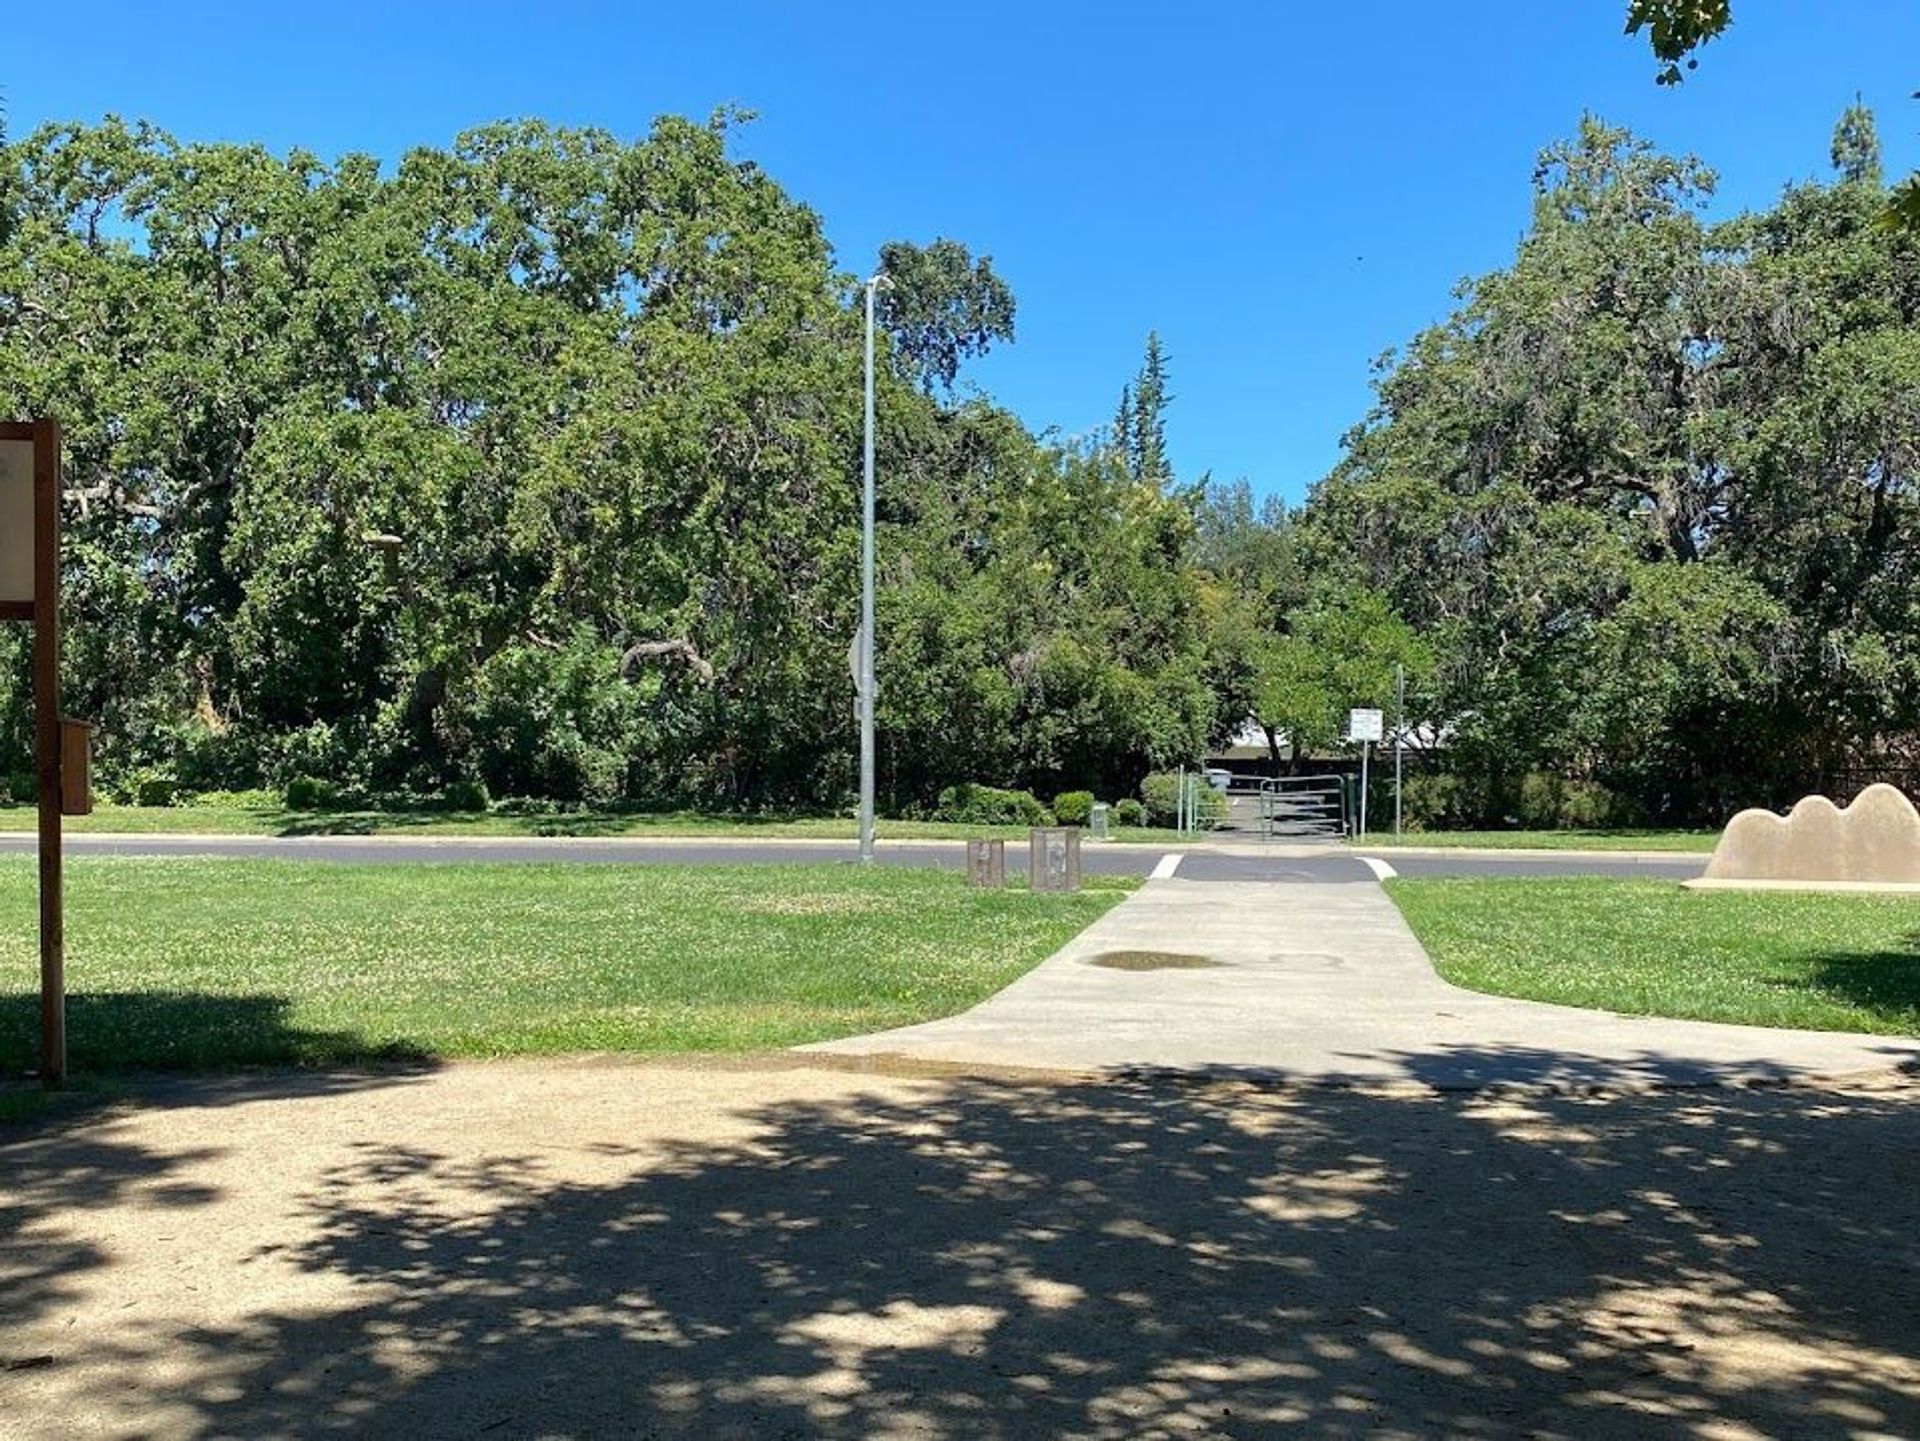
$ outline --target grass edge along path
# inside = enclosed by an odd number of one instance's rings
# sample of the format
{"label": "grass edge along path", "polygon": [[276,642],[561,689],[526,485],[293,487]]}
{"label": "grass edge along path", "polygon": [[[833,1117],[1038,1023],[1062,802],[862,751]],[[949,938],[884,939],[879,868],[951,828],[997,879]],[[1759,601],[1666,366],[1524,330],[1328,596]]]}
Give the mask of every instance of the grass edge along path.
{"label": "grass edge along path", "polygon": [[1720,830],[1660,829],[1634,830],[1574,830],[1407,832],[1400,837],[1372,832],[1363,841],[1355,840],[1349,844],[1361,849],[1405,847],[1422,847],[1475,850],[1634,851],[1710,854],[1721,836]]}
{"label": "grass edge along path", "polygon": [[[650,1055],[771,1049],[926,1020],[963,1010],[1029,970],[1121,899],[1135,883],[1098,876],[1072,896],[972,889],[953,871],[852,867],[645,867],[459,864],[395,867],[195,858],[75,857],[68,865],[69,1030],[76,1073],[592,1052]],[[0,1075],[19,1075],[33,1064],[37,1017],[33,861],[0,856]]]}
{"label": "grass edge along path", "polygon": [[1865,895],[1687,890],[1668,881],[1597,878],[1402,878],[1386,881],[1386,888],[1446,981],[1476,991],[1620,1013],[1801,1029],[1920,1036],[1920,900]]}

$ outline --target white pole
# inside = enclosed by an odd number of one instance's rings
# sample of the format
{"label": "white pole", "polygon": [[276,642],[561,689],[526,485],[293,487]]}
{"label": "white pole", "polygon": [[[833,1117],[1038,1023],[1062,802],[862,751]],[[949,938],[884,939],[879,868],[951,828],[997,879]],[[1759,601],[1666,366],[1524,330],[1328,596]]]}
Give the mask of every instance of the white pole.
{"label": "white pole", "polygon": [[882,277],[876,273],[865,284],[864,452],[861,568],[860,674],[859,678],[860,736],[859,847],[860,861],[871,864],[874,860],[875,748],[875,480],[874,443],[875,415],[874,357],[875,292]]}
{"label": "white pole", "polygon": [[1367,832],[1367,805],[1369,741],[1363,739],[1362,763],[1360,775],[1360,790],[1358,812],[1358,835],[1363,840]]}

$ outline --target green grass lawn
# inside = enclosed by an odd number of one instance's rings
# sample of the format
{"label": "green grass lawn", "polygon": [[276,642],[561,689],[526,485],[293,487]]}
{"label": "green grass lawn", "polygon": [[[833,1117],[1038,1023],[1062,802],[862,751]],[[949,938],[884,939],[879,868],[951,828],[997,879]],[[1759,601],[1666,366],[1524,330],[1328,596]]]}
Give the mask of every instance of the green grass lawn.
{"label": "green grass lawn", "polygon": [[1630,851],[1711,852],[1722,833],[1718,830],[1652,829],[1569,830],[1407,832],[1401,838],[1370,833],[1364,842],[1351,843],[1364,849],[1404,846],[1492,849],[1615,850]]}
{"label": "green grass lawn", "polygon": [[[961,1010],[1015,979],[1114,904],[1134,882],[1091,877],[1086,892],[1062,896],[969,889],[959,874],[915,869],[436,865],[363,866],[275,861],[81,857],[69,861],[68,973],[71,1060],[75,1071],[591,1051],[657,1053],[765,1049],[925,1020]],[[38,1048],[34,862],[0,857],[0,1076],[31,1068]]]}
{"label": "green grass lawn", "polygon": [[1920,1035],[1920,901],[1893,897],[1779,892],[1692,892],[1667,882],[1611,879],[1397,879],[1386,886],[1446,980],[1473,990],[1627,1013],[1811,1029]]}
{"label": "green grass lawn", "polygon": [[[770,839],[855,839],[858,827],[853,819],[830,817],[760,818],[692,812],[646,813],[583,811],[541,815],[503,813],[464,814],[439,811],[297,811],[274,805],[188,805],[168,807],[123,806],[101,803],[90,816],[66,818],[65,830],[80,833],[227,834],[285,836],[343,835],[661,837],[760,837]],[[1025,838],[1028,828],[882,819],[876,825],[880,839],[961,839],[986,836]],[[1172,829],[1114,828],[1113,841],[1167,845],[1185,839]],[[37,813],[29,806],[0,805],[0,832],[32,832]]]}

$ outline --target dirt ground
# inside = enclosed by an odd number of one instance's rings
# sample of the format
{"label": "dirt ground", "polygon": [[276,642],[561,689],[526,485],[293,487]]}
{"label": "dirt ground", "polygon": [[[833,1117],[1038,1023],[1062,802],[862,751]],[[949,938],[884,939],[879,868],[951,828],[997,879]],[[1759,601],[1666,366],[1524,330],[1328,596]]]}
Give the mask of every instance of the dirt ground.
{"label": "dirt ground", "polygon": [[1391,1096],[1219,1082],[869,1076],[775,1061],[719,1069],[587,1061],[458,1065],[403,1074],[252,1077],[164,1084],[130,1104],[12,1129],[0,1143],[0,1436],[24,1437],[1171,1436],[1887,1437],[1920,1435],[1920,1091],[1892,1086],[1841,1091],[1714,1091],[1616,1099]]}

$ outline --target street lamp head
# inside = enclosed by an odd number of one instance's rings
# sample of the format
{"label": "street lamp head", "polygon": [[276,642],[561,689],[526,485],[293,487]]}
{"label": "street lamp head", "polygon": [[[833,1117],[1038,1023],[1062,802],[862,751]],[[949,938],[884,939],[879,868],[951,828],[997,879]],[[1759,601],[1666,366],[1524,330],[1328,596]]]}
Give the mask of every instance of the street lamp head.
{"label": "street lamp head", "polygon": [[892,282],[889,276],[883,271],[876,271],[863,283],[870,288],[891,288]]}

